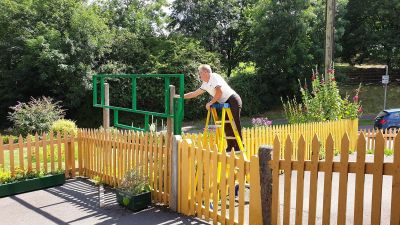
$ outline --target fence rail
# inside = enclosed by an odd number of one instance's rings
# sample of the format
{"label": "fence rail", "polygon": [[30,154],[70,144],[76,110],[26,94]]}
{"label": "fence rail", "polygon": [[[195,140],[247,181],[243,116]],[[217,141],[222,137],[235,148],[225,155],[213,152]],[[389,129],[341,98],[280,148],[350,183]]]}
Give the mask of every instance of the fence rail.
{"label": "fence rail", "polygon": [[[312,161],[304,160],[303,155],[305,151],[305,141],[302,136],[295,146],[290,136],[286,139],[285,155],[290,155],[296,148],[298,153],[298,160],[293,160],[290,156],[280,160],[280,151],[276,152],[270,164],[273,176],[272,215],[272,224],[280,224],[283,219],[283,224],[290,224],[294,221],[298,224],[304,224],[306,220],[310,224],[316,224],[318,204],[322,209],[322,224],[361,224],[365,221],[371,224],[387,224],[389,220],[382,220],[382,209],[386,204],[386,209],[390,214],[390,224],[399,224],[400,209],[399,205],[400,191],[398,184],[400,180],[400,137],[396,138],[394,146],[394,162],[384,162],[385,139],[382,133],[376,134],[375,153],[373,162],[366,162],[366,139],[364,133],[361,133],[357,141],[357,154],[355,162],[349,160],[349,154],[350,138],[346,135],[342,138],[339,161],[334,161],[334,141],[331,135],[326,140],[326,158],[322,161],[317,158],[321,147],[318,137],[314,136],[312,143]],[[391,202],[383,202],[382,194],[383,186],[386,193],[391,193]],[[387,178],[392,180],[392,185],[383,185],[384,174],[391,177]],[[273,149],[279,149],[280,141],[276,137]],[[372,191],[367,183],[367,175],[372,175],[372,182],[368,179],[372,187]],[[365,202],[370,205],[370,209],[364,209]],[[303,211],[303,205],[308,202],[307,210]],[[333,201],[337,202],[337,207],[331,208]],[[319,194],[318,188],[323,188],[323,195]],[[292,199],[292,192],[296,192],[296,199]],[[310,193],[303,194],[306,186]],[[277,171],[283,170],[284,174],[280,176]],[[298,179],[293,180],[294,173]],[[348,204],[349,199],[353,205]]]}
{"label": "fence rail", "polygon": [[169,146],[169,141],[166,136],[149,133],[127,131],[108,132],[96,130],[80,130],[78,133],[78,145],[81,150],[78,155],[79,159],[79,174],[92,178],[98,177],[103,182],[112,186],[116,186],[120,185],[123,177],[126,172],[133,169],[138,172],[139,176],[148,178],[152,189],[152,197],[157,203],[169,204],[170,182],[170,166],[171,154]]}
{"label": "fence rail", "polygon": [[11,175],[15,175],[18,171],[26,171],[30,172],[32,171],[48,173],[49,172],[54,172],[58,170],[66,170],[66,175],[69,176],[69,172],[75,170],[75,160],[74,153],[75,149],[74,142],[75,142],[74,137],[66,135],[62,135],[59,133],[55,135],[52,132],[48,134],[29,136],[24,140],[20,135],[16,143],[10,137],[8,145],[0,141],[0,166],[3,170],[11,172]]}

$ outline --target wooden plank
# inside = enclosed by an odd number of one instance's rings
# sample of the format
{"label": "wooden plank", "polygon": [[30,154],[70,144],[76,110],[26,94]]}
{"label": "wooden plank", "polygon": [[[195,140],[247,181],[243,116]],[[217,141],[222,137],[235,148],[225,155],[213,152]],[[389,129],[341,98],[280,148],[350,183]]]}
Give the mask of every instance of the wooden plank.
{"label": "wooden plank", "polygon": [[112,156],[113,166],[112,164],[113,178],[113,186],[117,186],[118,184],[117,179],[118,181],[117,174],[117,148],[118,138],[118,134],[119,133],[115,132],[113,134],[113,143]]}
{"label": "wooden plank", "polygon": [[315,225],[316,221],[316,215],[317,199],[318,177],[318,165],[319,157],[320,143],[318,138],[315,134],[312,143],[312,153],[311,160],[310,181],[310,186],[309,205],[309,209],[308,224],[311,225]]}
{"label": "wooden plank", "polygon": [[[150,134],[149,147],[149,178],[150,186],[153,187],[154,187],[154,172],[153,168],[154,162],[154,157],[153,153],[154,145],[154,136],[151,132]],[[134,156],[134,152],[132,152],[132,156]],[[153,194],[152,197],[154,198]],[[133,159],[132,162],[133,164]]]}
{"label": "wooden plank", "polygon": [[274,139],[273,146],[273,156],[271,168],[272,168],[272,183],[273,181],[272,189],[272,193],[271,222],[273,224],[281,224],[280,221],[280,207],[279,188],[280,184],[279,179],[279,171],[280,147],[280,143],[279,138],[276,134]]}
{"label": "wooden plank", "polygon": [[202,207],[203,201],[202,197],[203,189],[203,170],[204,172],[203,163],[203,152],[201,147],[197,147],[195,148],[196,152],[197,169],[196,174],[197,172],[197,183],[196,187],[195,187],[197,191],[196,195],[196,199],[197,205],[195,202],[196,206],[196,210],[198,217],[200,217],[201,218],[203,214],[202,211]]}
{"label": "wooden plank", "polygon": [[325,146],[326,151],[325,166],[324,186],[323,207],[323,216],[322,218],[323,222],[321,222],[325,225],[325,224],[330,225],[331,206],[332,184],[332,175],[333,159],[334,143],[333,138],[331,134],[329,134],[329,135],[326,142],[326,148]]}
{"label": "wooden plank", "polygon": [[[157,194],[159,189],[157,188],[159,187],[158,182],[158,177],[159,171],[158,166],[159,168],[159,147],[160,145],[159,136],[155,136],[154,153],[153,157],[154,165],[154,191],[155,189],[154,200],[155,198],[157,202],[158,200],[158,194]],[[135,150],[135,166],[136,164],[136,148]]]}
{"label": "wooden plank", "polygon": [[158,164],[159,162],[158,169],[158,178],[157,176],[158,182],[158,200],[161,204],[163,200],[162,192],[163,188],[163,153],[164,139],[164,135],[160,135],[160,140],[158,150]]}
{"label": "wooden plank", "polygon": [[238,224],[242,225],[243,223],[244,225],[244,214],[245,194],[245,163],[243,154],[239,154],[239,158],[237,162],[237,166],[239,170],[238,174],[239,190],[239,195],[238,220]]}
{"label": "wooden plank", "polygon": [[235,223],[235,198],[235,170],[236,166],[235,164],[236,158],[234,153],[234,149],[232,149],[231,154],[229,160],[229,182],[228,180],[229,188],[229,224],[232,225]]}
{"label": "wooden plank", "polygon": [[40,170],[40,164],[39,149],[39,137],[37,133],[35,135],[35,152],[36,168],[36,172],[39,172]]}
{"label": "wooden plank", "polygon": [[65,160],[64,158],[65,168],[65,177],[68,178],[69,178],[69,151],[68,146],[69,148],[68,143],[68,137],[66,133],[65,132],[63,136],[64,152]]}
{"label": "wooden plank", "polygon": [[227,167],[227,159],[226,154],[227,153],[223,152],[221,154],[221,168],[220,175],[220,189],[221,197],[220,195],[221,205],[221,215],[222,219],[223,220],[219,221],[222,225],[226,224],[226,209],[227,203],[226,205],[227,198],[226,200],[227,194],[227,179],[226,175]]}
{"label": "wooden plank", "polygon": [[9,138],[9,153],[10,167],[11,175],[15,175],[15,167],[14,150],[14,145],[13,140],[14,142],[13,138]]}
{"label": "wooden plank", "polygon": [[[62,159],[61,142],[61,137],[60,133],[57,133],[56,135],[56,139],[57,139],[55,144],[57,144],[57,168],[58,170],[62,170]],[[28,153],[30,150],[30,148],[28,148]],[[28,166],[29,164],[29,158],[28,160]]]}
{"label": "wooden plank", "polygon": [[[25,170],[24,161],[24,151],[23,146],[24,142],[22,137],[20,134],[18,139],[19,159],[19,170],[20,168],[23,172]],[[1,142],[3,140],[1,139],[0,139]]]}
{"label": "wooden plank", "polygon": [[[3,138],[0,133],[0,168],[4,169],[5,165],[4,149],[3,144]],[[29,166],[29,163],[28,164]]]}
{"label": "wooden plank", "polygon": [[203,215],[205,216],[205,220],[208,221],[209,221],[210,213],[210,175],[211,171],[210,164],[210,148],[204,149],[203,147],[202,150],[204,157],[204,188],[203,193],[204,191],[203,197],[204,195],[205,210]]}
{"label": "wooden plank", "polygon": [[338,225],[345,225],[346,223],[347,198],[348,175],[348,169],[349,149],[350,141],[348,136],[346,132],[342,139],[341,146],[340,158],[341,168],[339,180],[339,189],[338,210],[338,217],[337,221]]}
{"label": "wooden plank", "polygon": [[[169,194],[168,191],[169,182],[168,177],[168,162],[167,151],[168,139],[168,135],[166,135],[164,136],[165,140],[164,145],[162,149],[163,151],[163,158],[162,156],[163,162],[163,173],[161,174],[163,179],[162,178],[163,184],[163,202],[166,206],[168,203],[168,199],[169,201],[168,194]],[[142,153],[143,155],[143,150]],[[143,146],[143,143],[142,144]],[[143,166],[143,163],[142,164]]]}
{"label": "wooden plank", "polygon": [[261,195],[260,179],[259,170],[260,170],[258,157],[254,154],[251,158],[250,163],[250,186],[251,184],[250,193],[250,200],[249,221],[250,219],[249,224],[254,225],[262,224],[263,222],[262,217],[261,202],[261,198],[260,193]]}
{"label": "wooden plank", "polygon": [[213,176],[212,183],[212,192],[213,202],[212,200],[213,207],[213,211],[212,215],[213,223],[216,224],[218,223],[218,207],[219,209],[218,202],[219,198],[218,189],[220,178],[219,180],[218,173],[218,164],[219,166],[218,159],[218,148],[216,144],[213,145],[212,160],[212,171]]}
{"label": "wooden plank", "polygon": [[356,177],[355,190],[354,211],[354,225],[362,225],[363,223],[364,200],[364,191],[365,173],[364,175],[365,167],[365,146],[366,148],[365,141],[365,137],[363,133],[361,133],[358,139],[357,144],[357,166]]}
{"label": "wooden plank", "polygon": [[[71,173],[73,178],[76,176],[76,172],[75,157],[75,138],[72,134],[70,140],[70,142],[69,143],[71,147],[70,156]],[[47,160],[46,163],[47,165]]]}
{"label": "wooden plank", "polygon": [[51,171],[55,171],[55,163],[54,146],[54,135],[52,131],[49,133],[49,137],[50,153],[50,169]]}
{"label": "wooden plank", "polygon": [[288,135],[286,140],[285,149],[285,156],[284,177],[284,201],[283,220],[283,224],[285,225],[289,225],[290,223],[290,212],[291,204],[290,206],[291,200],[291,178],[292,174],[291,167],[291,162],[293,147],[293,143],[291,139],[290,135]]}
{"label": "wooden plank", "polygon": [[47,137],[46,133],[43,133],[42,136],[42,142],[43,158],[43,168],[45,173],[47,173],[48,168],[47,163]]}
{"label": "wooden plank", "polygon": [[181,212],[186,215],[190,214],[189,210],[190,206],[189,205],[189,201],[190,189],[192,184],[186,181],[190,181],[190,175],[191,177],[190,170],[190,160],[189,158],[190,148],[193,142],[189,139],[185,139],[182,144],[181,155],[182,162],[181,167],[181,171],[182,177],[181,181],[182,187],[181,185],[182,195],[180,196],[181,204]]}
{"label": "wooden plank", "polygon": [[[29,135],[27,137],[27,171],[30,172],[32,171],[32,148],[31,143],[32,137],[33,136]],[[0,153],[1,155],[1,151],[0,149]]]}
{"label": "wooden plank", "polygon": [[298,171],[297,172],[297,181],[296,202],[296,217],[295,224],[297,225],[301,225],[302,223],[303,217],[303,205],[304,185],[304,165],[305,153],[306,149],[305,146],[306,144],[303,135],[301,135],[298,142],[298,161],[300,165],[300,167]]}
{"label": "wooden plank", "polygon": [[395,138],[394,143],[394,151],[393,162],[395,170],[393,177],[392,184],[392,188],[391,207],[391,217],[390,221],[391,225],[399,225],[400,223],[400,135],[399,135]]}
{"label": "wooden plank", "polygon": [[195,203],[196,193],[196,161],[195,148],[191,146],[189,155],[190,159],[189,165],[190,183],[192,184],[189,190],[190,191],[189,195],[190,200],[189,207],[189,215],[195,215],[195,207],[196,201]]}
{"label": "wooden plank", "polygon": [[380,131],[377,135],[376,140],[376,145],[374,157],[374,164],[375,170],[373,174],[373,182],[372,195],[371,224],[378,225],[380,224],[381,220],[381,214],[382,192],[383,170],[384,153],[385,143],[385,141],[383,135]]}
{"label": "wooden plank", "polygon": [[149,167],[148,163],[149,145],[149,134],[147,131],[144,138],[144,145],[143,158],[144,170],[144,174],[143,176],[147,178],[149,177]]}

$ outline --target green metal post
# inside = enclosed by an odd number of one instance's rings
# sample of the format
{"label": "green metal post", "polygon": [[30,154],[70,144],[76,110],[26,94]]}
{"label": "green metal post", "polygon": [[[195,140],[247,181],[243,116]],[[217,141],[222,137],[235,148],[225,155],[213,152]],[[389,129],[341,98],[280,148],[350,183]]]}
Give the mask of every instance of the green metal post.
{"label": "green metal post", "polygon": [[114,110],[114,126],[118,125],[119,121],[118,120],[118,110]]}
{"label": "green metal post", "polygon": [[147,114],[145,114],[145,128],[144,129],[146,132],[149,131],[149,115]]}
{"label": "green metal post", "polygon": [[136,77],[132,77],[132,108],[133,110],[137,110],[136,94]]}
{"label": "green metal post", "polygon": [[169,114],[170,112],[170,88],[169,90],[170,81],[169,77],[165,77],[164,80],[164,87],[165,103],[165,114]]}
{"label": "green metal post", "polygon": [[93,88],[92,86],[93,90],[93,105],[97,105],[97,76],[93,76],[92,84]]}
{"label": "green metal post", "polygon": [[100,83],[101,87],[101,105],[104,106],[105,104],[104,89],[104,77],[102,77],[101,80],[101,85]]}

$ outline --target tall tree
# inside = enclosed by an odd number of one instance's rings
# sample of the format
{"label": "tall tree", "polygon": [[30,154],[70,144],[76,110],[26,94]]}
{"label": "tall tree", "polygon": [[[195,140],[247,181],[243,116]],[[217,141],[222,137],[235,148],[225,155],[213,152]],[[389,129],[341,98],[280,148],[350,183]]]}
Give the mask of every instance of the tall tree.
{"label": "tall tree", "polygon": [[400,2],[397,0],[388,0],[378,1],[368,0],[364,1],[350,0],[347,6],[347,11],[345,18],[348,22],[345,28],[345,32],[342,39],[343,45],[343,55],[344,59],[352,63],[361,63],[366,62],[379,63],[383,63],[387,64],[391,67],[400,67],[399,58],[400,60],[400,44],[399,40],[400,34]]}
{"label": "tall tree", "polygon": [[310,51],[312,44],[311,40],[312,30],[310,24],[314,15],[310,6],[310,2],[302,0],[288,1],[264,0],[259,6],[254,13],[254,18],[253,33],[254,41],[252,46],[258,74],[263,77],[263,82],[268,84],[269,90],[276,98],[275,103],[277,103],[280,96],[286,96],[298,89],[298,79],[302,79],[310,73],[313,60],[313,55]]}
{"label": "tall tree", "polygon": [[238,66],[239,62],[249,60],[248,44],[250,39],[249,32],[250,28],[249,23],[249,10],[254,4],[255,0],[177,0],[173,2],[170,28],[183,34],[194,38],[201,41],[201,44],[209,51],[213,51],[218,52],[221,56],[221,62],[229,78],[233,69]]}

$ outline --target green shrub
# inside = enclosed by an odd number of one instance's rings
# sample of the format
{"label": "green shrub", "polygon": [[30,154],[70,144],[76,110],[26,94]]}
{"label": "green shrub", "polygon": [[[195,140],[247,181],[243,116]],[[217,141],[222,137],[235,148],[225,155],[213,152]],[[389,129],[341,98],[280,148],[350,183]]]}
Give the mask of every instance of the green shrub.
{"label": "green shrub", "polygon": [[312,85],[311,92],[307,89],[307,84],[304,84],[304,87],[300,87],[300,90],[302,98],[302,103],[298,103],[296,99],[288,100],[288,102],[283,104],[286,116],[290,123],[315,122],[329,121],[333,120],[348,119],[356,119],[362,112],[362,107],[361,107],[358,95],[360,90],[360,86],[356,91],[356,94],[353,98],[353,102],[349,101],[349,96],[341,97],[337,85],[333,69],[331,69],[328,74],[329,81],[325,81],[322,76],[321,79],[316,72],[314,73],[312,79]]}
{"label": "green shrub", "polygon": [[44,97],[36,99],[32,97],[28,103],[23,103],[19,102],[16,106],[10,107],[13,110],[9,114],[8,118],[13,124],[16,133],[21,134],[25,136],[28,134],[47,132],[49,131],[53,122],[59,119],[62,119],[65,113],[63,109],[59,106],[59,102],[54,102],[50,97]]}
{"label": "green shrub", "polygon": [[75,135],[77,134],[77,127],[74,121],[65,119],[60,119],[52,123],[51,130],[55,133],[59,133],[64,134],[66,133],[72,135],[72,134]]}
{"label": "green shrub", "polygon": [[18,137],[11,135],[4,135],[6,136],[2,136],[3,145],[4,144],[8,144],[10,139],[13,140],[13,143],[17,143],[18,141]]}

